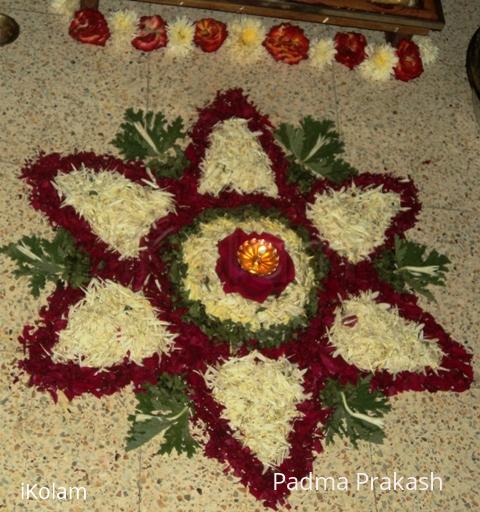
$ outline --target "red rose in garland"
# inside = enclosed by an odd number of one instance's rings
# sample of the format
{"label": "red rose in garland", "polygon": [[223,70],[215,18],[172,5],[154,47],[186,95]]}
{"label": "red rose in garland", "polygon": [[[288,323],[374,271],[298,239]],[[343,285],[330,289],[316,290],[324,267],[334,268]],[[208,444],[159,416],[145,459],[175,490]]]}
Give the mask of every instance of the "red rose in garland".
{"label": "red rose in garland", "polygon": [[335,37],[335,46],[337,51],[335,57],[338,62],[352,69],[359,65],[366,57],[366,52],[365,50],[367,43],[365,36],[359,33],[349,32],[347,33],[337,33]]}
{"label": "red rose in garland", "polygon": [[424,70],[419,48],[413,41],[407,40],[402,40],[399,45],[396,52],[399,59],[397,66],[394,69],[396,79],[404,81],[409,81],[416,78],[422,74]]}
{"label": "red rose in garland", "polygon": [[228,34],[227,28],[225,24],[211,18],[205,18],[196,22],[195,28],[194,41],[195,45],[205,52],[215,52],[222,46]]}
{"label": "red rose in garland", "polygon": [[168,38],[166,28],[166,23],[161,16],[157,15],[152,16],[144,16],[140,18],[139,25],[139,35],[132,40],[132,45],[137,49],[145,52],[149,52],[167,46]]}
{"label": "red rose in garland", "polygon": [[217,244],[220,257],[217,262],[216,271],[223,284],[223,288],[226,293],[238,293],[248,299],[263,303],[271,294],[279,295],[295,277],[295,269],[292,260],[286,251],[282,240],[272,235],[265,233],[246,233],[240,229],[237,229],[229,236]]}
{"label": "red rose in garland", "polygon": [[76,12],[73,19],[70,24],[69,33],[71,37],[82,43],[104,46],[110,35],[108,25],[102,13],[94,9],[84,9]]}
{"label": "red rose in garland", "polygon": [[281,61],[288,64],[297,64],[302,60],[307,59],[309,47],[309,42],[302,29],[288,23],[284,23],[271,28],[263,44],[276,61]]}

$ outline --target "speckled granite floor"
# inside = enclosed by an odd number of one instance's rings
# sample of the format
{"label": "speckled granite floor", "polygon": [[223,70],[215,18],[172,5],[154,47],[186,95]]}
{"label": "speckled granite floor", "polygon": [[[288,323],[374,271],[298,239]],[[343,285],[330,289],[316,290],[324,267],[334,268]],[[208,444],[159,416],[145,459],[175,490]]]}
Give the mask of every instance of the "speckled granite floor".
{"label": "speckled granite floor", "polygon": [[[76,148],[106,152],[126,107],[152,108],[193,120],[196,108],[212,98],[216,90],[237,86],[245,88],[262,111],[271,115],[273,122],[295,121],[305,114],[334,118],[346,141],[348,159],[361,170],[380,172],[386,168],[400,175],[411,174],[416,179],[425,208],[413,236],[420,242],[432,244],[450,257],[454,265],[445,290],[436,291],[438,304],[423,304],[458,339],[474,350],[477,372],[480,360],[479,297],[480,133],[474,121],[463,61],[468,40],[480,21],[480,5],[475,0],[443,0],[448,28],[433,37],[441,49],[440,61],[413,84],[394,82],[375,87],[340,66],[318,75],[305,66],[287,67],[268,60],[244,70],[207,54],[187,63],[163,62],[159,54],[146,56],[133,51],[125,56],[73,43],[67,36],[65,22],[47,12],[48,0],[0,0],[0,10],[15,16],[22,28],[22,37],[13,45],[0,49],[0,243],[10,242],[25,234],[50,232],[45,220],[28,206],[25,187],[16,179],[23,161],[39,150],[68,152]],[[5,511],[152,512],[157,511],[259,511],[264,508],[222,471],[220,464],[199,456],[193,459],[152,457],[153,447],[126,454],[123,447],[128,415],[134,408],[130,391],[102,400],[87,397],[54,406],[50,398],[24,386],[24,376],[15,382],[15,363],[21,355],[16,339],[23,323],[34,318],[50,289],[38,301],[29,298],[25,282],[11,279],[9,262],[1,256],[0,302],[0,510]],[[317,461],[315,469],[317,475],[353,477],[357,470],[376,475],[415,475],[433,472],[444,479],[444,492],[296,492],[290,500],[294,511],[439,511],[459,512],[480,510],[478,483],[480,475],[479,409],[480,387],[477,381],[470,392],[462,394],[405,394],[394,400],[394,409],[386,421],[387,440],[383,446],[362,444],[358,452],[340,444],[330,447]],[[21,501],[21,484],[34,483],[87,486],[89,495],[88,502]],[[171,20],[180,10],[124,1],[102,0],[104,10],[123,6],[134,7],[141,15],[156,10]],[[334,33],[333,29],[305,24],[307,34]],[[206,13],[180,11],[197,18]],[[221,19],[229,19],[228,15],[214,14]]]}

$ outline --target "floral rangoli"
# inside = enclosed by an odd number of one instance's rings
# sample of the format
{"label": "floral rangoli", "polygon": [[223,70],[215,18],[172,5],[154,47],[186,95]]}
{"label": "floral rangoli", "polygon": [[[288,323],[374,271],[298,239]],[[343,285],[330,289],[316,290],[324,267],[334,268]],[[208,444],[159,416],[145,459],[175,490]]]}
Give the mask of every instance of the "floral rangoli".
{"label": "floral rangoli", "polygon": [[[185,134],[180,118],[168,123],[162,114],[128,111],[114,143],[124,158],[86,153],[41,155],[26,165],[21,176],[31,188],[30,204],[45,214],[56,230],[53,241],[29,237],[1,249],[17,262],[17,276],[30,276],[32,292],[37,295],[48,279],[57,283],[35,326],[26,326],[20,338],[26,354],[20,365],[30,376],[30,384],[56,397],[60,391],[70,399],[88,392],[100,398],[132,384],[139,400],[126,447],[132,449],[155,437],[160,453],[200,451],[226,465],[259,501],[272,508],[287,502],[289,478],[306,476],[322,450],[323,438],[348,437],[355,446],[358,440],[383,441],[382,416],[389,410],[388,397],[404,391],[465,391],[472,381],[471,355],[417,304],[416,292],[431,297],[428,285],[444,284],[448,258],[406,239],[405,232],[415,224],[420,207],[413,181],[386,174],[359,173],[341,158],[343,146],[331,122],[305,118],[297,125],[272,126],[240,90],[229,90],[199,112],[198,122]],[[287,482],[274,488],[274,472],[284,473]]]}

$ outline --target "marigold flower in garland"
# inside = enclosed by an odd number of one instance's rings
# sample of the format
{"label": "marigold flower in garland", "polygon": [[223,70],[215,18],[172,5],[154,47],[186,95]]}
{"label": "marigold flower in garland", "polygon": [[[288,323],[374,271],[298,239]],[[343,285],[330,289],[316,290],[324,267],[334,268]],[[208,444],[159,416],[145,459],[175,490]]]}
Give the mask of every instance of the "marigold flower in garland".
{"label": "marigold flower in garland", "polygon": [[280,61],[289,64],[297,64],[302,60],[306,59],[308,55],[309,45],[309,41],[304,34],[304,31],[300,28],[287,23],[284,23],[273,27],[268,34],[266,39],[263,44],[267,50],[273,57],[276,61]]}
{"label": "marigold flower in garland", "polygon": [[185,17],[180,17],[168,25],[168,44],[167,49],[169,53],[179,56],[185,56],[193,49],[194,25]]}
{"label": "marigold flower in garland", "polygon": [[132,10],[128,10],[115,11],[109,18],[109,24],[112,36],[111,43],[116,46],[125,46],[129,45],[133,37],[135,37],[139,21],[138,15]]}
{"label": "marigold flower in garland", "polygon": [[367,40],[363,34],[352,32],[346,33],[337,33],[335,37],[335,46],[337,51],[335,58],[338,62],[352,69],[359,65],[366,57],[366,52]]}
{"label": "marigold flower in garland", "polygon": [[424,66],[432,64],[438,59],[439,53],[439,48],[434,45],[430,37],[422,36],[415,36],[411,39],[418,46],[420,53],[421,58]]}
{"label": "marigold flower in garland", "polygon": [[262,44],[266,34],[266,30],[262,23],[258,20],[249,18],[242,18],[238,21],[234,21],[229,27],[229,37],[227,41],[228,46],[234,57],[239,61],[243,63],[249,63],[257,61],[260,57],[263,49]]}
{"label": "marigold flower in garland", "polygon": [[50,9],[53,13],[69,17],[73,16],[78,8],[79,2],[76,0],[52,0],[50,4]]}
{"label": "marigold flower in garland", "polygon": [[74,17],[70,24],[69,33],[71,37],[82,43],[103,46],[110,37],[110,32],[106,21],[102,13],[94,9],[84,9],[76,12]]}
{"label": "marigold flower in garland", "polygon": [[225,24],[212,18],[204,18],[196,22],[195,28],[194,41],[195,45],[203,51],[208,53],[217,51],[223,44],[228,34],[227,28]]}
{"label": "marigold flower in garland", "polygon": [[149,52],[167,46],[168,38],[166,28],[166,22],[158,15],[154,15],[152,16],[144,16],[140,18],[138,30],[139,29],[138,35],[132,41],[132,45],[137,49],[145,52]]}
{"label": "marigold flower in garland", "polygon": [[404,81],[409,81],[418,77],[423,73],[423,65],[418,46],[412,41],[406,40],[402,40],[399,45],[396,52],[399,60],[394,70],[396,79]]}
{"label": "marigold flower in garland", "polygon": [[322,39],[312,42],[310,47],[309,58],[310,64],[320,70],[323,70],[327,66],[331,64],[335,58],[336,51],[334,41],[331,39]]}
{"label": "marigold flower in garland", "polygon": [[386,81],[392,77],[394,68],[398,62],[398,58],[393,47],[387,44],[384,44],[376,47],[372,46],[367,48],[368,58],[361,63],[358,68],[363,77],[375,81]]}

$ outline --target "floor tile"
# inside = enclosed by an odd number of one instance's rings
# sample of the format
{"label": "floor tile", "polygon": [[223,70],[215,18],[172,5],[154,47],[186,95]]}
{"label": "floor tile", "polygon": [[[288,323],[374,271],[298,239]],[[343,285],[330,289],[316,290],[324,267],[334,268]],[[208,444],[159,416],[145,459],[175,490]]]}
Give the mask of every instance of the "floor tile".
{"label": "floor tile", "polygon": [[478,462],[480,455],[478,442],[479,390],[474,390],[463,394],[447,393],[428,394],[414,393],[405,394],[395,399],[394,409],[387,418],[385,425],[387,436],[384,445],[372,445],[372,463],[375,476],[392,476],[395,470],[399,476],[416,477],[433,474],[442,478],[444,488],[440,492],[437,480],[434,491],[386,491],[376,490],[377,510],[390,511],[410,510],[421,512],[430,512],[440,510],[459,512],[478,509],[480,505],[478,494]]}
{"label": "floor tile", "polygon": [[[51,238],[52,230],[43,215],[33,209],[28,202],[29,189],[24,182],[19,179],[20,166],[0,162],[0,178],[3,185],[0,189],[0,245],[4,245],[14,242],[27,235],[35,235],[40,237]],[[15,350],[19,344],[17,340],[24,324],[33,322],[37,318],[39,308],[46,303],[46,297],[53,290],[53,286],[49,284],[38,299],[33,298],[28,287],[28,280],[25,276],[17,280],[13,276],[15,265],[6,255],[0,254],[0,263],[2,270],[2,279],[0,279],[0,300],[2,304],[0,311],[0,350]]]}
{"label": "floor tile", "polygon": [[0,11],[12,16],[12,10],[22,10],[27,11],[33,13],[43,13],[47,12],[50,4],[49,0],[0,0]]}
{"label": "floor tile", "polygon": [[[15,432],[15,451],[12,465],[11,457],[6,457],[6,463],[10,470],[8,474],[11,501],[6,506],[16,506],[16,510],[39,510],[39,501],[22,499],[20,486],[27,484],[50,487],[54,485],[82,487],[86,489],[87,499],[62,501],[53,499],[42,501],[42,511],[85,511],[105,512],[114,511],[128,512],[137,511],[139,502],[138,483],[140,466],[138,453],[126,453],[124,447],[125,438],[128,427],[127,415],[132,409],[130,389],[119,395],[100,400],[93,397],[77,400],[70,405],[65,398],[55,405],[49,396],[24,388],[24,403],[28,411],[21,420],[23,427],[20,433]],[[18,421],[14,415],[7,419],[7,424]]]}
{"label": "floor tile", "polygon": [[[215,512],[230,510],[246,512],[258,512],[265,510],[230,473],[225,474],[221,464],[200,454],[191,459],[176,455],[166,458],[155,455],[155,441],[143,450],[142,457],[143,468],[141,481],[142,497],[142,510],[148,511],[156,509],[183,512],[194,512],[200,510]],[[346,477],[350,484],[348,490],[331,489],[327,484],[327,489],[298,491],[294,491],[289,499],[291,510],[302,512],[307,510],[345,512],[369,512],[374,510],[374,493],[356,489],[356,472],[370,473],[371,469],[370,464],[370,449],[367,443],[361,445],[358,452],[340,442],[326,448],[325,452],[318,456],[314,465],[313,476],[333,477],[337,483],[340,477]],[[287,511],[284,506],[278,510]],[[177,471],[171,471],[174,466]]]}
{"label": "floor tile", "polygon": [[146,56],[132,49],[123,54],[97,47],[77,43],[68,36],[68,27],[60,17],[48,15],[29,16],[25,11],[17,11],[16,15],[23,28],[22,35],[15,44],[3,48],[0,54],[0,64],[2,68],[0,117],[2,128],[0,135],[0,152],[2,160],[17,163],[35,155],[39,150],[69,152],[76,150],[94,150],[101,153],[112,152],[110,142],[117,130],[127,107],[141,108],[145,106],[147,75]]}
{"label": "floor tile", "polygon": [[24,462],[21,453],[22,449],[21,442],[24,426],[28,421],[28,410],[25,406],[26,395],[31,391],[26,392],[24,382],[15,382],[19,372],[16,366],[19,357],[22,357],[19,350],[0,351],[0,423],[2,427],[0,431],[0,511],[10,512],[13,508],[12,504],[16,502],[21,496],[21,482],[18,475],[23,471]]}
{"label": "floor tile", "polygon": [[444,62],[449,64],[459,71],[464,71],[466,50],[471,37],[478,28],[480,16],[478,3],[469,1],[464,2],[452,1],[443,1],[442,4],[446,22],[445,28],[440,32],[432,33],[432,38],[435,43],[440,49],[440,62]]}
{"label": "floor tile", "polygon": [[375,84],[362,79],[357,73],[341,66],[334,66],[341,132],[346,145],[346,159],[361,171],[382,172],[389,171],[402,176],[411,175],[419,187],[422,200],[431,206],[440,206],[478,210],[480,206],[480,182],[477,171],[480,165],[480,157],[477,150],[480,144],[480,132],[474,118],[471,101],[471,93],[465,74],[461,76],[446,64],[438,63],[428,68],[420,78],[408,84],[393,80],[383,84]]}

